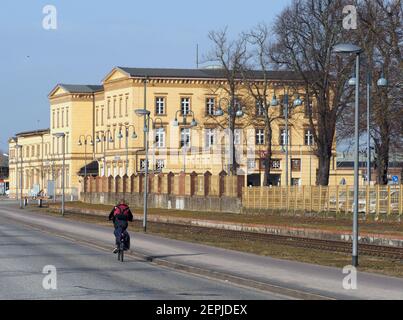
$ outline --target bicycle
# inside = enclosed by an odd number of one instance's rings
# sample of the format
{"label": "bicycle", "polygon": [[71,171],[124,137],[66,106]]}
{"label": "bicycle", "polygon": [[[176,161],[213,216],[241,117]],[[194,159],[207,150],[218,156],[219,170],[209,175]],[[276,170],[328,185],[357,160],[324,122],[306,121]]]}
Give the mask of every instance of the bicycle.
{"label": "bicycle", "polygon": [[125,242],[125,236],[124,232],[122,232],[120,238],[120,242],[118,248],[118,255],[117,253],[118,261],[119,261],[123,262],[124,260]]}

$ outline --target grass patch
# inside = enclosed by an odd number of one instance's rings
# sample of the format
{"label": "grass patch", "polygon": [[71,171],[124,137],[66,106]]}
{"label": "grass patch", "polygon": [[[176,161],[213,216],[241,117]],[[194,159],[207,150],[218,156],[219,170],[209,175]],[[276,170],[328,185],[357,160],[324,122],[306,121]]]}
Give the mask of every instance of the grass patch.
{"label": "grass patch", "polygon": [[[352,219],[351,215],[342,217],[313,217],[291,216],[276,214],[253,214],[236,214],[216,212],[200,212],[162,209],[149,209],[148,214],[177,218],[209,220],[234,223],[251,224],[274,225],[283,226],[316,229],[320,229],[332,231],[342,231],[351,232],[352,226]],[[360,221],[360,232],[377,233],[391,235],[403,236],[403,223],[398,222]],[[100,210],[105,211],[105,215],[111,211],[111,205],[93,204],[78,202],[70,202],[66,205],[76,208]],[[137,214],[142,214],[142,208],[136,208],[133,210]]]}

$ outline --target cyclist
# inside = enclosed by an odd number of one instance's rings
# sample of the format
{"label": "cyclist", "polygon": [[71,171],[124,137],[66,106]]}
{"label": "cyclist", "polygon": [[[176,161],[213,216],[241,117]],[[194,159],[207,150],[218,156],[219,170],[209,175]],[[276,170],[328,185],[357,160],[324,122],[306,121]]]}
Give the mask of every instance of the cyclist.
{"label": "cyclist", "polygon": [[113,207],[109,215],[109,220],[112,220],[114,224],[114,229],[115,227],[114,233],[116,241],[116,246],[113,251],[113,253],[118,253],[118,247],[120,243],[120,238],[122,233],[124,233],[126,240],[126,248],[129,249],[130,247],[130,237],[127,231],[129,221],[132,222],[133,220],[133,215],[129,207],[126,203],[124,199],[121,199],[117,205]]}

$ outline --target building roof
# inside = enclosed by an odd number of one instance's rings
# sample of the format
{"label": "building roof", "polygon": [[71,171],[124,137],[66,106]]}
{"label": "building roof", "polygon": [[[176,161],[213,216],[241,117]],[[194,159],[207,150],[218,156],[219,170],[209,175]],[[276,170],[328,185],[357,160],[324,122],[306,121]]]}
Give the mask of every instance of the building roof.
{"label": "building roof", "polygon": [[59,84],[58,86],[62,87],[62,88],[71,93],[92,93],[99,92],[103,90],[103,86],[101,85],[86,85],[66,84]]}
{"label": "building roof", "polygon": [[[177,78],[202,79],[222,79],[226,78],[224,69],[186,69],[164,68],[138,68],[116,67],[126,73],[131,77]],[[300,74],[296,72],[290,71],[266,71],[266,77],[270,80],[303,80]],[[251,71],[250,77],[256,79],[264,79],[264,75],[263,71]],[[242,78],[240,74],[238,78]]]}
{"label": "building roof", "polygon": [[28,131],[21,132],[16,134],[15,137],[33,136],[34,135],[41,135],[45,134],[50,133],[50,129],[49,128],[47,129],[40,129],[36,130]]}

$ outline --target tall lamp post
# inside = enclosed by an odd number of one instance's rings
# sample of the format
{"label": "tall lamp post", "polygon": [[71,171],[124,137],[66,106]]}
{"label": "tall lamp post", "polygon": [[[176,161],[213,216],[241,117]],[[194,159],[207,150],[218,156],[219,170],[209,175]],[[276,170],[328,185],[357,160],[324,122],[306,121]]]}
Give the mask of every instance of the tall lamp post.
{"label": "tall lamp post", "polygon": [[363,50],[358,46],[351,44],[339,44],[333,47],[334,53],[349,54],[353,53],[356,54],[356,65],[355,78],[349,80],[349,85],[355,85],[355,121],[354,139],[355,143],[354,156],[354,196],[353,205],[354,209],[353,216],[353,237],[352,260],[352,265],[357,268],[358,264],[358,197],[359,187],[358,183],[359,169],[359,101],[360,71],[360,56]]}
{"label": "tall lamp post", "polygon": [[[357,268],[358,264],[358,206],[359,180],[358,182],[359,174],[359,103],[360,73],[360,56],[363,51],[358,45],[348,44],[339,44],[333,47],[334,53],[348,54],[355,53],[356,57],[355,77],[349,80],[348,84],[355,87],[355,123],[354,138],[355,142],[354,157],[354,201],[353,205],[354,209],[353,216],[353,238],[352,261],[352,265]],[[368,185],[370,182],[370,156],[371,152],[370,147],[370,99],[371,79],[367,69],[367,149],[367,153],[368,157],[367,162]],[[387,86],[387,82],[382,73],[382,77],[378,80],[377,84],[379,87],[383,87]]]}
{"label": "tall lamp post", "polygon": [[[284,88],[284,98],[283,102],[285,107],[285,139],[284,139],[285,149],[286,175],[286,186],[288,187],[290,181],[289,176],[289,93],[288,89]],[[298,97],[294,100],[293,104],[294,108],[302,105],[302,100],[301,100],[299,95],[296,96]],[[279,101],[277,99],[276,95],[274,94],[273,98],[270,105],[273,106],[277,106],[279,105]]]}
{"label": "tall lamp post", "polygon": [[109,129],[105,131],[100,131],[97,135],[96,139],[96,143],[100,143],[103,142],[103,163],[104,161],[103,168],[104,172],[103,176],[105,176],[107,175],[106,168],[106,142],[111,143],[115,142],[112,136],[112,132]]}
{"label": "tall lamp post", "polygon": [[[19,152],[20,158],[20,181],[19,183],[20,187],[20,209],[24,208],[23,207],[23,185],[23,146],[18,144],[16,144],[16,150],[20,151]],[[18,153],[16,156],[17,170],[18,173]],[[17,201],[18,199],[18,184],[16,183],[17,188],[16,193]]]}
{"label": "tall lamp post", "polygon": [[[175,118],[173,122],[173,126],[175,127],[179,127],[178,114],[181,113],[183,118],[182,126],[188,126],[187,119],[188,116],[192,116],[192,120],[190,124],[190,128],[189,129],[197,126],[198,124],[196,120],[195,119],[195,115],[193,111],[189,109],[186,113],[181,110],[177,110],[179,111],[176,111]],[[184,140],[182,148],[183,148],[183,171],[185,174],[186,170],[186,154],[188,146],[188,142]]]}
{"label": "tall lamp post", "polygon": [[135,111],[136,115],[140,117],[144,117],[144,129],[143,129],[145,137],[145,155],[146,157],[144,165],[145,176],[144,183],[144,204],[143,215],[144,213],[143,222],[143,228],[144,232],[147,232],[147,221],[148,199],[148,168],[149,164],[148,155],[148,143],[149,145],[148,138],[149,131],[150,117],[150,111],[149,111],[145,109],[136,109]]}
{"label": "tall lamp post", "polygon": [[[79,138],[78,146],[82,146],[84,141],[85,164],[84,171],[84,181],[86,180],[87,176],[87,146],[88,142],[92,147],[94,145],[93,138],[93,136],[91,135],[86,135],[88,136],[82,135]],[[86,183],[84,183],[84,192],[86,192]],[[83,139],[83,142],[82,141]]]}
{"label": "tall lamp post", "polygon": [[132,138],[132,139],[136,139],[137,137],[137,136],[134,125],[124,125],[125,133],[125,135],[123,135],[122,130],[122,126],[120,129],[118,135],[118,139],[122,140],[125,136],[125,141],[126,157],[126,161],[125,172],[126,176],[128,176],[129,158],[128,143],[129,145],[129,132],[131,127],[133,129]]}
{"label": "tall lamp post", "polygon": [[65,135],[66,137],[65,133],[57,133],[53,135],[57,138],[57,139],[62,138],[62,150],[63,154],[62,167],[62,201],[61,212],[62,216],[64,216],[65,210]]}
{"label": "tall lamp post", "polygon": [[215,116],[222,116],[224,115],[224,111],[222,107],[222,102],[226,102],[227,106],[228,118],[228,127],[230,131],[230,152],[228,166],[228,174],[232,174],[231,165],[233,161],[233,157],[232,153],[234,148],[234,138],[232,135],[234,131],[232,127],[232,119],[235,117],[239,118],[243,117],[244,113],[240,104],[239,103],[236,109],[235,106],[235,100],[233,96],[230,100],[224,97],[219,100],[219,104],[217,109],[214,113]]}

